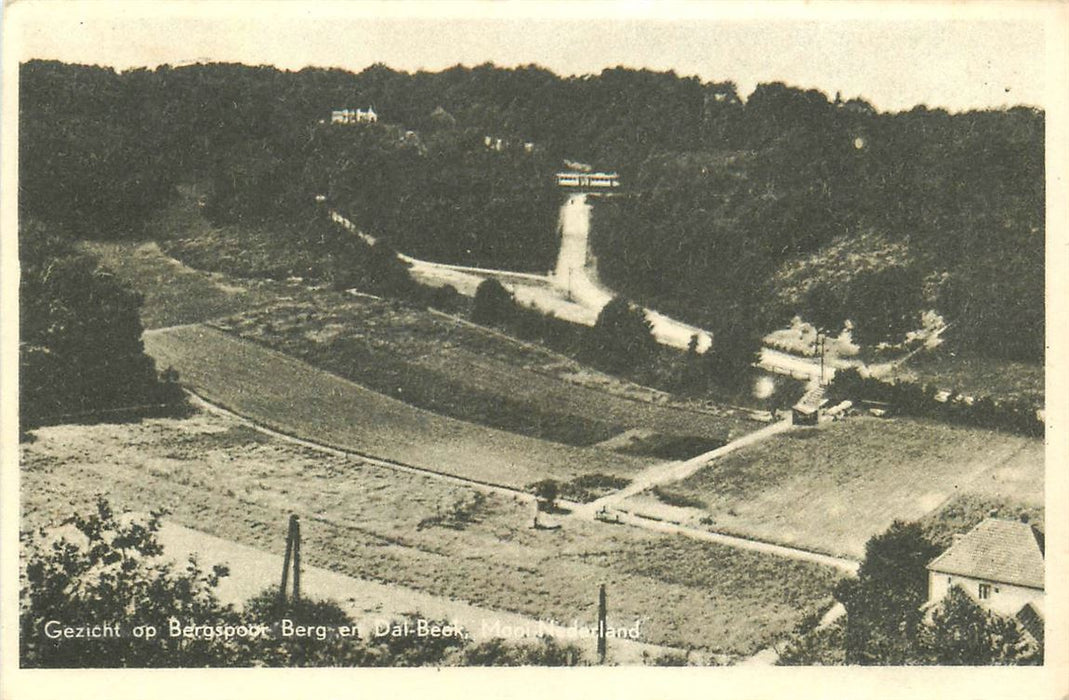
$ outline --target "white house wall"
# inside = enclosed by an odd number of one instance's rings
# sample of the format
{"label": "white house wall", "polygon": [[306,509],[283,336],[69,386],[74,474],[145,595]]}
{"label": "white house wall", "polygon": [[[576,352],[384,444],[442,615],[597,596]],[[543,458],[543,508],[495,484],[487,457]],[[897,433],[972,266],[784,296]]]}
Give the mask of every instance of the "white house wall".
{"label": "white house wall", "polygon": [[[1043,602],[1044,591],[1014,585],[962,576],[931,571],[929,575],[929,601],[933,603],[943,599],[951,586],[958,585],[977,602],[993,612],[1006,616],[1013,616],[1028,602]],[[982,582],[991,585],[991,593],[989,599],[985,601],[979,600],[979,586]]]}

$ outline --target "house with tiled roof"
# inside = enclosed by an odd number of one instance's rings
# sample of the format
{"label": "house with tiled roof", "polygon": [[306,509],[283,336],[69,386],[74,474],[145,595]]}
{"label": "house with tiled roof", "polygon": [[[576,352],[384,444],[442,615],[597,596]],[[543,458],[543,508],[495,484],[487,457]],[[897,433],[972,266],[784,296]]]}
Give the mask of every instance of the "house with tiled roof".
{"label": "house with tiled roof", "polygon": [[1033,526],[1025,522],[988,518],[953,543],[949,548],[927,566],[929,574],[929,606],[943,599],[952,586],[958,586],[984,607],[996,613],[1007,616],[1016,616],[1027,606],[1042,615],[1044,600],[1045,547],[1043,534]]}

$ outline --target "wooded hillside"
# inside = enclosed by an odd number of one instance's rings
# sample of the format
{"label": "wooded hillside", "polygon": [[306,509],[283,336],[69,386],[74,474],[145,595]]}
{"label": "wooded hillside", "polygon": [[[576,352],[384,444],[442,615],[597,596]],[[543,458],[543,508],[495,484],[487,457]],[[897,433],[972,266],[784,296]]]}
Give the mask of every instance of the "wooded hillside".
{"label": "wooded hillside", "polygon": [[[594,245],[607,283],[631,297],[716,330],[764,327],[798,312],[831,327],[849,317],[866,342],[898,341],[928,307],[943,313],[958,350],[1035,361],[1043,357],[1044,184],[1043,113],[1030,108],[950,114],[920,106],[905,113],[879,113],[861,99],[844,100],[776,83],[761,85],[744,103],[732,83],[706,83],[668,73],[614,68],[595,76],[562,78],[535,66],[504,70],[491,65],[407,74],[377,64],[358,74],[318,68],[292,72],[222,63],[116,73],[108,69],[35,61],[23,65],[21,79],[21,211],[88,236],[130,235],[181,181],[208,184],[205,210],[216,223],[303,222],[319,193],[398,250],[438,260],[544,272],[553,265],[558,199],[551,178],[565,158],[620,172],[626,195],[596,205]],[[372,106],[380,116],[375,125],[330,125],[331,109]],[[485,147],[486,136],[503,139],[502,151]]]}

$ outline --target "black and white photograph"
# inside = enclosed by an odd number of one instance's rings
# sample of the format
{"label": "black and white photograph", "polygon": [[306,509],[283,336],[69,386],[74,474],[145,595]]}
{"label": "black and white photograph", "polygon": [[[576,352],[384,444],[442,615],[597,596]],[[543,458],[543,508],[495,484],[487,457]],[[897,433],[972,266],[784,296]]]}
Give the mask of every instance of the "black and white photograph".
{"label": "black and white photograph", "polygon": [[[1065,697],[1067,489],[1064,311],[1066,305],[1066,3],[369,3],[20,0],[4,4],[2,632],[4,698],[32,697],[37,684],[66,699],[85,678],[85,692],[123,698],[132,669],[165,670],[169,693],[237,668],[252,682],[285,683],[315,669],[347,669],[345,685],[391,668],[393,683],[441,677],[467,698],[481,685],[523,678],[549,692],[673,698],[669,692],[757,697],[861,697]],[[509,675],[452,675],[454,667],[510,667]],[[249,698],[228,680],[197,693]],[[819,672],[816,691],[791,680]]]}

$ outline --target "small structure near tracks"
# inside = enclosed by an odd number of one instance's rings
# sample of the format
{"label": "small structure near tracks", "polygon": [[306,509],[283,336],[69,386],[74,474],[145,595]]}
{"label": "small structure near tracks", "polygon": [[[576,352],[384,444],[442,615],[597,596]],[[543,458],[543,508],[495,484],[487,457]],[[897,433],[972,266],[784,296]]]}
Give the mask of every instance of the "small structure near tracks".
{"label": "small structure near tracks", "polygon": [[792,424],[810,426],[818,424],[822,410],[828,402],[824,395],[824,389],[821,385],[808,391],[792,408]]}

